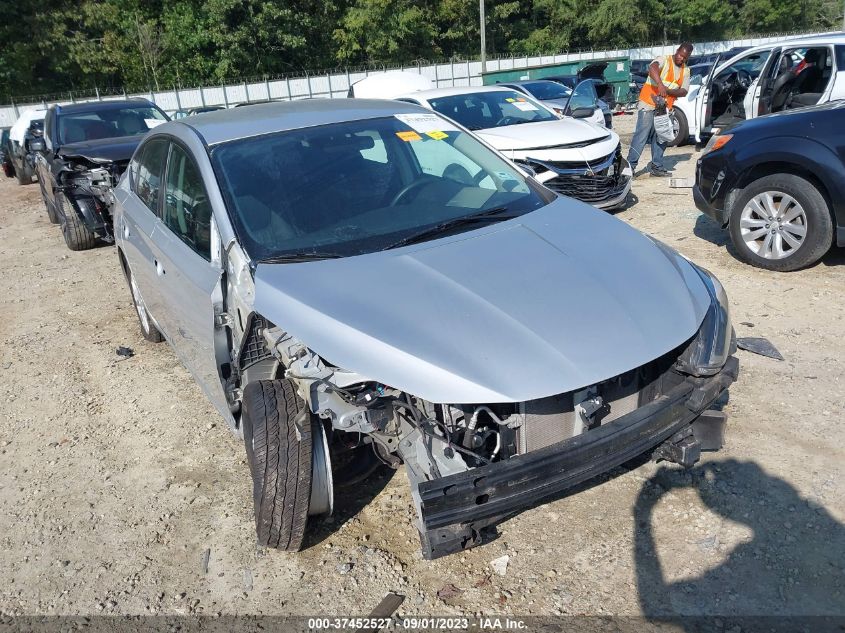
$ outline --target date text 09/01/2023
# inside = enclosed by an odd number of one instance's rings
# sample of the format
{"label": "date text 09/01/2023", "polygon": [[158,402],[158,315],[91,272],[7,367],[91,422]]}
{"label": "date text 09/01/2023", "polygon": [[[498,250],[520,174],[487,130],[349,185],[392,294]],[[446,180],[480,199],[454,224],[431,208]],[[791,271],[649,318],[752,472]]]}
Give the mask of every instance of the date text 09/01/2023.
{"label": "date text 09/01/2023", "polygon": [[416,617],[388,618],[360,617],[309,618],[307,626],[312,631],[352,629],[379,630],[392,628],[411,631],[420,630],[524,630],[527,626],[523,620],[507,617],[503,618],[495,617],[466,618],[462,617],[432,617],[420,616]]}

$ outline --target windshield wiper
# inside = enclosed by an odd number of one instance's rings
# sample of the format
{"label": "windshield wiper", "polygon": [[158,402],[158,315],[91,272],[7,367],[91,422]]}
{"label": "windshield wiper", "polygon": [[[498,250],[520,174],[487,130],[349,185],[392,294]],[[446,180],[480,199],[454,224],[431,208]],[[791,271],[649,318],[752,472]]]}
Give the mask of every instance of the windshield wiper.
{"label": "windshield wiper", "polygon": [[517,217],[521,214],[505,214],[508,208],[503,206],[490,209],[471,215],[454,218],[405,237],[390,244],[381,250],[388,250],[415,243],[425,241],[434,236],[447,232],[452,229],[465,225],[486,222],[495,222],[509,220]]}
{"label": "windshield wiper", "polygon": [[294,263],[310,261],[316,261],[326,259],[335,259],[344,257],[344,255],[334,253],[313,251],[315,252],[302,252],[282,254],[265,258],[258,260],[258,263]]}

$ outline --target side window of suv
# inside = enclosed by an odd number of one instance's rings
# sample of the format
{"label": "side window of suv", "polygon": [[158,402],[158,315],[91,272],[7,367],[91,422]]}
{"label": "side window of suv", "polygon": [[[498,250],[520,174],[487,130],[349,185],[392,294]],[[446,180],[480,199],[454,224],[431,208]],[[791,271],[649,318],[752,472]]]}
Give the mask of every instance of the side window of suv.
{"label": "side window of suv", "polygon": [[158,214],[158,196],[169,143],[164,139],[154,139],[145,144],[137,158],[137,163],[131,167],[131,173],[133,189],[136,194],[153,213]]}
{"label": "side window of suv", "polygon": [[162,220],[166,226],[191,248],[205,259],[210,261],[211,208],[199,170],[193,160],[184,149],[174,144],[169,158],[167,171],[164,208]]}

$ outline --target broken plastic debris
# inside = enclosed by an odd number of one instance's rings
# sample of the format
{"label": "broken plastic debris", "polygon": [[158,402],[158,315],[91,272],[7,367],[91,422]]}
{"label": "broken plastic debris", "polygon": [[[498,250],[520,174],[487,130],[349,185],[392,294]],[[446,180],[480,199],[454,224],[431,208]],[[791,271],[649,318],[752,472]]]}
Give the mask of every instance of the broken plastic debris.
{"label": "broken plastic debris", "polygon": [[747,351],[760,355],[782,361],[785,359],[773,344],[766,339],[761,337],[744,337],[736,339],[738,348]]}
{"label": "broken plastic debris", "polygon": [[492,560],[490,564],[495,573],[503,577],[506,574],[509,561],[509,555],[506,554],[496,559]]}
{"label": "broken plastic debris", "polygon": [[123,346],[119,346],[116,350],[116,355],[126,358],[130,358],[134,356],[134,350],[131,348]]}

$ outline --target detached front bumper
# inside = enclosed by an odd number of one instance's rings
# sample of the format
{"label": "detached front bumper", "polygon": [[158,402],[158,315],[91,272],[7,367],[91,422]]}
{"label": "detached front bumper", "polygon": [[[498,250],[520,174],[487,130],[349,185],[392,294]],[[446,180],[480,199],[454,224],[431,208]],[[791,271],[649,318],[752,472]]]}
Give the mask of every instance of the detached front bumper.
{"label": "detached front bumper", "polygon": [[655,401],[598,428],[542,449],[458,474],[419,484],[422,549],[425,557],[431,559],[466,549],[481,542],[480,530],[520,511],[534,506],[542,500],[610,470],[644,453],[660,447],[659,457],[670,460],[672,455],[682,455],[687,465],[696,460],[700,449],[715,449],[721,447],[721,441],[713,442],[713,436],[720,438],[725,416],[705,414],[709,407],[738,377],[738,360],[730,356],[719,374],[704,378],[687,377]]}

